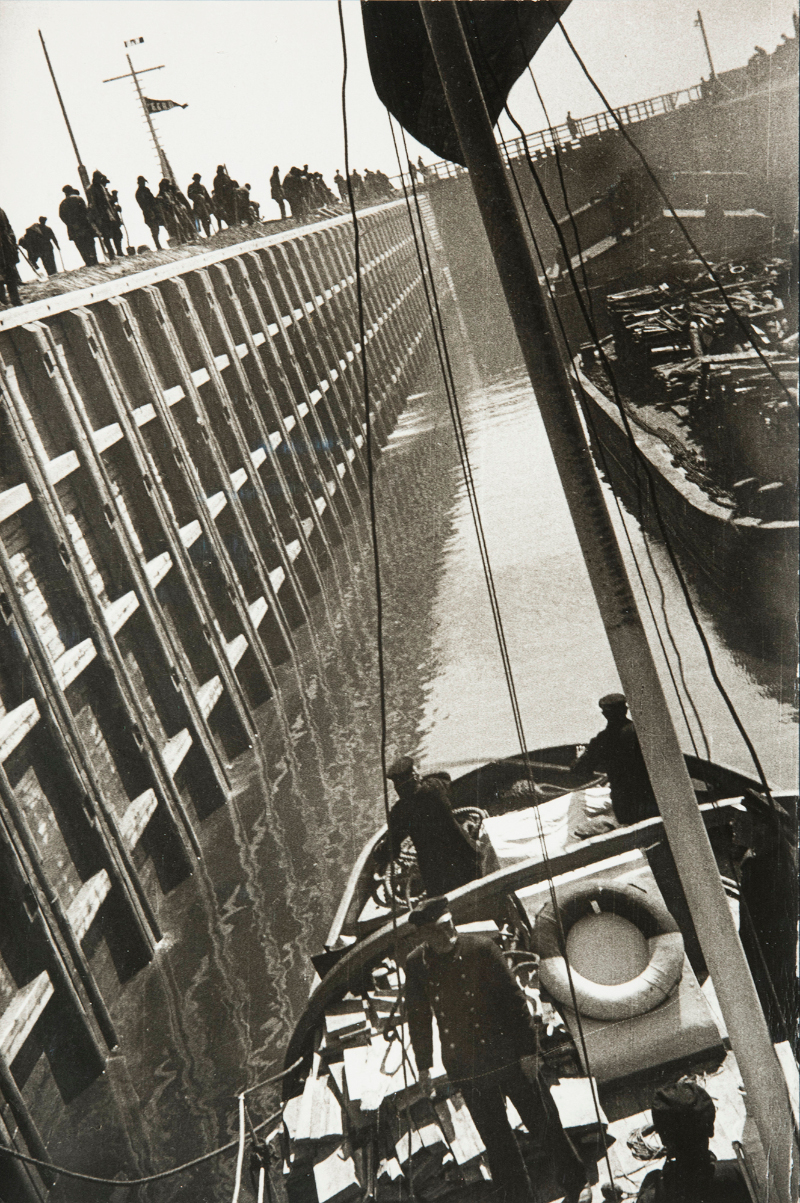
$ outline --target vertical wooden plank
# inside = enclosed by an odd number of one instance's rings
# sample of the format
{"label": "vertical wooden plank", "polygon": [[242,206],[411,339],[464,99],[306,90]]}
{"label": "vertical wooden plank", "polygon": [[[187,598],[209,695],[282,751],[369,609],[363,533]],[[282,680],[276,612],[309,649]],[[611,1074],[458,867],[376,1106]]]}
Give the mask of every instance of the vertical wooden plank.
{"label": "vertical wooden plank", "polygon": [[[158,467],[144,434],[153,422],[159,421],[160,409],[165,403],[164,395],[158,391],[134,337],[134,319],[125,301],[94,308],[91,318],[102,354],[100,358],[110,383],[118,420],[125,431],[127,442],[152,504],[160,537],[180,578],[188,605],[180,606],[177,619],[185,633],[184,641],[200,668],[211,660],[213,668],[225,683],[243,728],[248,731],[251,741],[256,736],[243,686],[229,660],[226,642],[217,621],[217,611],[190,556],[189,548],[182,538],[170,487],[177,480],[174,475],[160,486]],[[142,390],[138,393],[132,390],[140,381]],[[189,491],[180,475],[181,485]]]}
{"label": "vertical wooden plank", "polygon": [[[201,430],[205,448],[195,439],[193,445],[186,444],[187,452],[196,464],[206,449],[209,484],[212,473],[216,478],[212,486],[224,492],[228,502],[227,513],[234,528],[234,545],[247,547],[249,558],[247,562],[240,556],[238,564],[228,551],[249,607],[259,595],[267,600],[272,621],[269,628],[264,623],[258,630],[259,642],[265,642],[271,663],[277,663],[287,655],[295,656],[294,641],[247,514],[242,504],[237,487],[232,487],[234,473],[244,472],[249,477],[252,470],[250,452],[234,414],[234,407],[211,348],[201,319],[185,279],[166,281],[162,289],[163,323],[173,356],[182,373],[181,382],[196,418],[196,425]],[[194,382],[199,369],[190,370],[185,354],[191,339],[202,361],[200,371],[207,374],[208,380],[204,387]],[[210,309],[214,299],[212,290],[204,295]]]}
{"label": "vertical wooden plank", "polygon": [[[86,595],[92,593],[69,548],[70,539],[59,520],[59,506],[42,461],[43,448],[31,446],[23,419],[17,411],[12,391],[4,388],[4,396],[11,421],[9,427],[21,463],[25,466],[27,481],[33,495],[40,500],[39,511],[52,542],[59,550],[65,569],[64,576],[72,593],[77,612],[82,615],[86,627],[96,633],[106,659],[109,683],[125,708],[126,702],[119,679],[113,676],[112,664],[116,658],[110,654],[107,642],[91,621],[93,606]],[[27,634],[26,642],[38,647],[40,654],[37,670],[48,679],[50,690],[50,705],[54,702],[59,721],[70,730],[71,741],[78,752],[83,770],[92,781],[92,795],[103,815],[106,826],[113,841],[115,862],[124,867],[124,877],[133,887],[139,907],[156,939],[160,939],[160,929],[151,905],[122,841],[113,815],[104,800],[102,787],[96,777],[89,752],[79,734],[55,673],[53,663],[32,622],[22,620],[18,609],[15,616]],[[3,548],[0,556],[12,607],[16,599],[15,580]],[[133,712],[130,716],[131,727],[141,732]],[[148,941],[152,948],[152,937]]]}
{"label": "vertical wooden plank", "polygon": [[[6,364],[6,375],[13,434],[21,461],[26,463],[45,502],[40,509],[54,545],[58,548],[75,592],[74,602],[76,613],[80,614],[97,648],[98,660],[105,668],[104,682],[114,702],[125,717],[124,729],[118,732],[124,743],[132,736],[149,767],[150,780],[172,815],[176,831],[179,823],[174,813],[185,812],[162,747],[151,730],[151,724],[133,683],[126,663],[115,640],[107,609],[98,598],[84,562],[73,547],[62,503],[49,478],[48,467],[20,389],[21,381],[12,377]],[[32,337],[53,383],[64,414],[68,408],[68,393],[43,331],[35,326],[24,328]],[[146,900],[145,907],[156,931],[158,926],[150,903]],[[86,468],[88,457],[84,438],[80,447]],[[121,855],[127,859],[128,851],[121,842]],[[195,838],[189,823],[186,829],[191,839]],[[140,887],[138,891],[145,900],[144,889]]]}
{"label": "vertical wooden plank", "polygon": [[[164,387],[176,387],[179,376],[186,380],[180,386],[187,400],[195,389],[191,379],[191,370],[182,355],[161,297],[157,290],[149,287],[141,290],[132,298],[143,318],[141,322],[132,308],[128,310],[127,316],[136,350],[150,380],[152,403],[157,414],[158,424],[175,464],[175,469],[187,496],[191,498],[193,515],[207,546],[211,548],[225,591],[216,597],[214,607],[216,618],[235,628],[230,635],[244,634],[253,655],[255,664],[272,697],[277,689],[272,667],[251,614],[249,602],[208,504],[208,497],[189,448],[171,410],[164,402]],[[179,365],[169,386],[162,382],[152,356],[154,339],[160,337],[166,340],[169,330],[172,334],[170,355]],[[226,501],[232,484],[223,467],[215,462],[216,486]]]}
{"label": "vertical wooden plank", "polygon": [[38,903],[44,914],[45,906],[51,910],[67,956],[74,965],[88,998],[99,1027],[109,1049],[116,1047],[118,1041],[115,1029],[109,1013],[79,942],[76,937],[57,892],[50,881],[47,871],[30,832],[24,813],[18,804],[4,768],[0,764],[0,812],[5,812],[5,826],[13,840],[15,830],[21,847],[17,849],[17,855],[21,863],[26,864],[29,878],[35,877],[42,897]]}

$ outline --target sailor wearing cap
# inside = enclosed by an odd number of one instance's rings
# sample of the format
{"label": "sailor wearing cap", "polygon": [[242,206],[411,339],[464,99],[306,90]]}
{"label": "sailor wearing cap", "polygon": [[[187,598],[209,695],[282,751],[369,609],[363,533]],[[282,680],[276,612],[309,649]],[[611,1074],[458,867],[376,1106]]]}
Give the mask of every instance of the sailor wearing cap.
{"label": "sailor wearing cap", "polygon": [[627,701],[622,693],[609,693],[601,698],[598,703],[607,725],[589,744],[584,752],[572,765],[572,770],[601,771],[606,772],[611,792],[611,800],[615,815],[620,825],[629,825],[644,819],[657,816],[659,812],[634,726],[627,714]]}
{"label": "sailor wearing cap", "polygon": [[430,1068],[433,1062],[432,1016],[436,1016],[444,1066],[451,1081],[458,1086],[484,1143],[498,1197],[504,1203],[527,1203],[534,1198],[528,1172],[506,1114],[506,1097],[510,1098],[570,1203],[588,1200],[585,1169],[565,1133],[548,1089],[532,1063],[526,1061],[527,1073],[519,1062],[536,1056],[538,1041],[526,1000],[496,943],[486,936],[457,932],[446,897],[429,899],[411,911],[408,922],[417,927],[425,942],[411,953],[406,964],[405,1002],[410,1037],[422,1085],[430,1091]]}
{"label": "sailor wearing cap", "polygon": [[421,779],[410,756],[402,756],[389,767],[386,775],[394,784],[399,799],[390,811],[387,838],[375,853],[379,867],[398,857],[403,839],[410,837],[415,847],[418,865],[428,896],[443,894],[481,876],[480,854],[476,843],[465,832],[454,816],[446,783],[441,778],[430,776]]}
{"label": "sailor wearing cap", "polygon": [[664,1146],[667,1158],[663,1167],[650,1172],[644,1180],[637,1197],[638,1203],[748,1203],[750,1196],[735,1160],[718,1162],[709,1149],[709,1142],[714,1133],[715,1105],[707,1091],[691,1078],[684,1078],[655,1090],[651,1109],[653,1125]]}

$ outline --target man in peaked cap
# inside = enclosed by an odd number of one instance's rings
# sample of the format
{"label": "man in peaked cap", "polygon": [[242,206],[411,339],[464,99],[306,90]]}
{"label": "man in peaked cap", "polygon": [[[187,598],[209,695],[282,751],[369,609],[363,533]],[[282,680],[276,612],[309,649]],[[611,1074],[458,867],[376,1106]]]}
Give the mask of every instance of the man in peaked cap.
{"label": "man in peaked cap", "polygon": [[615,815],[620,825],[630,825],[646,818],[657,816],[659,812],[633,722],[628,716],[626,699],[622,693],[609,693],[601,698],[598,703],[607,725],[604,730],[592,739],[584,752],[572,765],[573,770],[589,772],[599,770],[606,773],[611,791],[611,800]]}
{"label": "man in peaked cap", "polygon": [[[626,699],[622,693],[609,693],[601,698],[598,704],[606,720],[606,727],[592,739],[584,752],[572,764],[572,770],[580,772],[604,771],[607,775],[614,814],[620,825],[630,825],[660,814],[633,722],[628,716]],[[695,927],[668,842],[656,836],[656,842],[645,850],[648,863],[668,908],[680,927],[689,961],[703,981],[707,970]]]}
{"label": "man in peaked cap", "polygon": [[97,265],[97,257],[95,245],[95,230],[90,219],[86,203],[75,188],[67,184],[62,190],[65,198],[59,206],[59,216],[66,226],[69,239],[74,242],[86,265]]}
{"label": "man in peaked cap", "polygon": [[19,245],[23,246],[27,253],[31,265],[35,270],[40,258],[49,277],[57,273],[57,269],[52,245],[59,246],[54,231],[47,225],[47,216],[40,216],[37,222],[27,228],[24,235],[19,240]]}
{"label": "man in peaked cap", "polygon": [[750,1196],[735,1160],[719,1162],[709,1150],[709,1142],[714,1133],[715,1107],[710,1095],[695,1080],[684,1078],[655,1090],[651,1109],[653,1125],[665,1148],[666,1160],[662,1168],[651,1171],[644,1180],[637,1197],[638,1203],[748,1203]]}
{"label": "man in peaked cap", "polygon": [[429,896],[443,894],[481,876],[480,854],[476,843],[464,830],[454,816],[446,782],[432,775],[421,779],[410,756],[402,756],[389,767],[386,777],[393,781],[399,799],[390,811],[387,838],[375,854],[378,864],[384,866],[399,855],[403,839],[410,837],[416,850],[418,867]]}
{"label": "man in peaked cap", "polygon": [[432,1016],[436,1017],[445,1071],[462,1095],[485,1146],[498,1203],[532,1203],[534,1196],[528,1171],[507,1116],[505,1099],[510,1097],[538,1150],[543,1177],[554,1178],[568,1203],[587,1203],[591,1199],[585,1168],[564,1131],[550,1092],[536,1068],[537,1036],[525,996],[495,942],[486,936],[460,933],[455,929],[447,898],[437,896],[419,905],[409,914],[409,923],[416,927],[425,942],[411,953],[406,964],[405,1001],[411,1041],[423,1088],[430,1094],[430,1068],[433,1063]]}
{"label": "man in peaked cap", "polygon": [[16,265],[19,259],[18,245],[15,234],[8,218],[4,211],[0,208],[0,303],[6,303],[6,289],[11,306],[21,305],[19,290],[20,278]]}
{"label": "man in peaked cap", "polygon": [[202,225],[205,236],[210,238],[211,232],[211,217],[214,211],[211,197],[206,188],[202,183],[200,173],[194,173],[192,180],[187,189],[187,196],[192,203],[196,226]]}
{"label": "man in peaked cap", "polygon": [[144,221],[149,229],[157,250],[161,249],[159,238],[159,230],[164,224],[163,216],[159,202],[149,188],[147,179],[140,175],[137,179],[137,188],[135,194],[135,198],[142,211]]}

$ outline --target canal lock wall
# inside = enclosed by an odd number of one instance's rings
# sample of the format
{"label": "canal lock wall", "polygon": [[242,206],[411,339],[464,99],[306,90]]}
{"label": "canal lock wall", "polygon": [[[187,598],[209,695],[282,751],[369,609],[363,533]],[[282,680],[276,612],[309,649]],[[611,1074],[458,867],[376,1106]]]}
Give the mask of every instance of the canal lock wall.
{"label": "canal lock wall", "polygon": [[[259,740],[253,712],[271,699],[279,702],[281,665],[297,654],[295,634],[307,625],[328,569],[363,502],[368,473],[352,223],[343,218],[210,252],[4,313],[0,331],[0,890],[5,905],[0,957],[0,1143],[47,1160],[46,1130],[30,1100],[29,1081],[54,1080],[50,1099],[74,1100],[127,1037],[112,1022],[107,994],[147,966],[161,937],[157,895],[172,890],[203,856],[203,819],[231,798],[234,759]],[[361,272],[375,451],[384,444],[409,392],[434,351],[423,286],[405,205],[399,201],[359,213]],[[52,1180],[0,1157],[19,1198],[45,1198]],[[432,212],[422,198],[441,296],[448,293]]]}

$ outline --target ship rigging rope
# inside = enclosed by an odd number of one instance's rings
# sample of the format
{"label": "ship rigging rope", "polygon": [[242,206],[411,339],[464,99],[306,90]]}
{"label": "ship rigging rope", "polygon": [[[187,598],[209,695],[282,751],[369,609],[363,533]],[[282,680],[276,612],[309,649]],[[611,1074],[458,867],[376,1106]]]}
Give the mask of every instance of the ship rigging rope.
{"label": "ship rigging rope", "polygon": [[[559,238],[569,271],[571,283],[596,349],[600,352],[613,386],[618,406],[623,410],[612,367],[607,360],[593,323],[594,313],[590,323],[562,235],[532,162],[526,141],[523,134],[522,144],[529,169],[535,181],[545,208]],[[683,672],[682,658],[673,638],[666,611],[666,600],[662,580],[653,559],[642,519],[642,503],[639,482],[637,474],[636,491],[644,542],[650,564],[661,594],[661,605],[665,623],[677,658],[682,682],[700,728],[708,760],[710,755],[706,734]],[[741,894],[741,882],[734,866],[734,879],[740,895],[740,904],[777,1017],[785,1032],[789,1032],[783,1008],[769,969],[762,944]],[[504,138],[500,135],[525,219],[545,281],[567,354],[573,359],[564,325],[533,229],[528,209],[519,185]],[[583,255],[583,250],[576,223],[570,205],[563,172],[558,142],[554,135],[554,151],[564,204],[567,211],[575,240],[590,309],[591,297]],[[647,589],[618,497],[613,490],[616,505],[637,570],[685,722],[686,716],[655,618]],[[611,481],[604,450],[596,432],[593,416],[585,401],[583,391],[579,390],[582,412],[594,436],[603,470]],[[552,130],[548,112],[529,63],[528,71],[550,130]],[[771,800],[771,794],[757,759],[756,764],[767,794]],[[506,104],[505,109],[509,118],[522,134],[522,129]],[[698,621],[690,604],[689,608],[696,627]],[[671,549],[666,533],[661,529],[671,555]],[[692,733],[687,722],[690,738],[697,754]],[[632,432],[626,423],[629,438],[633,442]],[[657,507],[657,501],[653,495],[653,503]]]}
{"label": "ship rigging rope", "polygon": [[[569,36],[558,14],[548,0],[548,4],[567,44],[589,82],[601,100],[607,112],[613,119],[623,137],[640,159],[648,176],[651,180],[690,247],[704,267],[713,283],[720,291],[723,301],[766,369],[789,400],[797,405],[789,389],[757,343],[751,331],[726,293],[725,288],[712,266],[704,256],[690,234],[650,165],[644,153],[629,133],[588,69]],[[527,144],[523,133],[523,141],[527,151]]]}
{"label": "ship rigging rope", "polygon": [[[516,689],[484,534],[458,399],[436,287],[430,261],[413,172],[409,172],[430,284],[430,289],[435,303],[436,321],[426,285],[425,292],[435,336],[437,323],[442,346],[440,359],[460,456],[477,535],[508,691],[522,756],[525,763],[529,781],[533,786],[533,777]],[[583,1057],[589,1078],[598,1132],[605,1148],[600,1105],[594,1080],[567,949],[542,822],[538,807],[534,806],[538,837],[547,876],[548,887],[555,916],[560,950],[564,959]],[[396,139],[395,149],[423,281],[425,277],[416,231],[408,200]],[[615,1181],[607,1150],[605,1160],[610,1182]],[[405,153],[408,160],[408,149],[401,126]]]}
{"label": "ship rigging rope", "polygon": [[[790,1029],[768,965],[762,944],[743,895],[739,873],[734,864],[732,868],[734,881],[739,893],[739,905],[743,922],[748,930],[774,1010],[787,1040]],[[522,209],[567,354],[572,360],[572,351],[561,314],[532,225],[529,213],[502,132],[501,141],[508,157],[508,163]],[[626,536],[676,695],[696,756],[698,752],[655,616],[647,588],[619,499],[612,489],[615,502]],[[684,675],[682,658],[673,636],[666,609],[666,598],[661,577],[652,558],[647,533],[643,530],[643,539],[651,567],[660,591],[661,605],[665,625],[678,662],[681,680],[699,725],[706,752],[706,758],[710,760],[710,752],[705,731]],[[588,425],[592,431],[603,471],[611,479],[603,447],[597,436],[593,416],[580,393],[581,408]],[[565,204],[569,208],[558,148],[556,143],[554,147]],[[550,129],[552,129],[544,102],[529,65],[529,72]],[[583,267],[582,249],[573,219],[572,221],[580,262]]]}
{"label": "ship rigging rope", "polygon": [[[354,235],[354,258],[360,350],[363,388],[365,432],[365,454],[367,473],[370,533],[373,558],[376,605],[376,638],[379,687],[380,745],[383,809],[389,839],[390,815],[388,792],[386,682],[383,631],[383,605],[380,552],[375,491],[372,414],[367,355],[361,263],[360,233],[349,163],[349,134],[347,112],[347,91],[348,59],[342,0],[337,0],[343,62],[341,93],[341,102],[345,174]],[[400,961],[394,862],[390,848],[389,879],[390,911],[399,990]],[[401,1018],[399,1034],[404,1091],[408,1091],[408,1060],[405,1044],[404,1025]],[[412,1163],[412,1134],[409,1124],[408,1141],[408,1183],[411,1199],[416,1199]]]}
{"label": "ship rigging rope", "polygon": [[[673,668],[670,661],[649,591],[620,499],[612,489],[615,505],[638,576],[674,691],[694,753],[699,757],[699,752]],[[573,354],[564,324],[532,225],[517,176],[510,159],[509,166],[517,194],[558,325],[566,355],[571,361]],[[643,537],[650,564],[660,591],[662,618],[677,662],[681,682],[694,712],[705,746],[706,758],[710,760],[710,752],[704,729],[690,693],[684,674],[682,657],[673,635],[666,609],[666,594],[652,558],[646,534],[643,530]],[[610,474],[603,447],[597,438],[593,416],[581,397],[581,410],[594,438],[603,473],[610,481]],[[507,152],[505,140],[501,135],[502,145]]]}
{"label": "ship rigging rope", "polygon": [[[467,494],[471,511],[504,673],[512,696],[512,709],[523,756],[527,755],[522,728],[514,702],[513,674],[486,540],[476,490],[449,352],[434,278],[413,174],[409,173],[419,229],[418,238],[404,181],[403,187],[420,270],[453,426]],[[391,119],[390,124],[399,165],[400,159]],[[405,155],[408,160],[408,149],[404,132],[401,127]],[[420,246],[420,241],[424,252],[424,265]]]}
{"label": "ship rigging rope", "polygon": [[[679,564],[658,503],[652,470],[636,441],[614,374],[587,309],[574,273],[564,237],[531,158],[523,132],[523,145],[527,163],[548,216],[564,254],[571,283],[585,322],[608,376],[631,450],[647,481],[651,504],[668,555],[691,619],[702,646],[712,679],[734,722],[750,755],[764,792],[771,799],[771,790],[755,746],[745,727],[731,698],[721,680],[709,642],[701,623],[684,574]],[[521,127],[506,104],[505,110],[513,124],[521,131]],[[637,497],[642,521],[641,502],[637,479]],[[564,197],[569,211],[569,202]]]}
{"label": "ship rigging rope", "polygon": [[[136,1187],[169,1178],[231,1151],[239,1145],[239,1135],[235,1139],[222,1146],[183,1164],[155,1174],[134,1179],[107,1178],[85,1174],[35,1158],[4,1145],[0,1145],[0,1164],[5,1155],[32,1166],[67,1178],[115,1187]],[[283,1114],[281,1109],[254,1127],[252,1131],[256,1133],[277,1124]]]}
{"label": "ship rigging rope", "polygon": [[[568,953],[566,936],[555,888],[555,883],[541,816],[538,806],[533,806],[542,859],[547,877],[547,885],[555,920],[557,943],[563,959],[584,1064],[589,1081],[598,1134],[604,1151],[604,1158],[610,1182],[613,1188],[614,1178],[604,1133],[601,1107],[592,1069],[573,973]],[[527,768],[529,782],[533,785],[533,778],[515,685],[509,664],[506,675],[508,690],[519,738],[522,756]],[[468,13],[463,9],[457,11],[466,42],[469,46]],[[474,29],[475,41],[485,59],[478,30]],[[412,187],[415,191],[412,173]],[[444,341],[444,328],[441,332]]]}
{"label": "ship rigging rope", "polygon": [[[685,676],[682,656],[673,633],[666,607],[666,595],[660,573],[654,561],[647,533],[644,527],[640,477],[637,471],[635,478],[637,506],[644,545],[652,573],[658,586],[664,626],[676,659],[681,682],[701,735],[707,760],[711,758],[710,748],[702,720]],[[675,694],[695,755],[699,756],[699,752],[672,666],[669,659],[650,595],[620,500],[616,492],[612,487],[615,505],[633,560]],[[559,327],[569,363],[574,357],[550,279],[547,274],[526,203],[504,139],[501,132],[501,139],[519,200]],[[587,300],[593,321],[591,295],[586,278],[582,247],[567,193],[558,141],[553,133],[556,162],[564,204],[570,219],[584,277]],[[601,464],[601,468],[609,482],[613,479],[602,443],[598,436],[593,414],[586,402],[582,390],[577,390],[584,418],[591,431]],[[549,128],[553,131],[546,105],[529,63],[528,71]],[[539,182],[528,151],[527,142],[523,142],[529,169],[539,187]],[[596,348],[598,344],[596,328],[593,323],[589,330]],[[518,124],[506,104],[506,112],[513,124]]]}

